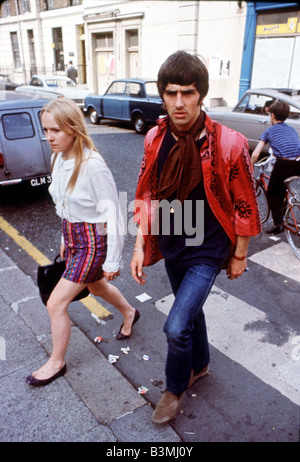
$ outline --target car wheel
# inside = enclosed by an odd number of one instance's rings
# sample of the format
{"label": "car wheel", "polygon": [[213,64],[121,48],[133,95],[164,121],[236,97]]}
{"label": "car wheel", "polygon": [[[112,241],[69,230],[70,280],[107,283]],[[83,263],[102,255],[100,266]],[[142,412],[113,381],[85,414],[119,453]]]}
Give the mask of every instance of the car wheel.
{"label": "car wheel", "polygon": [[144,118],[141,114],[137,115],[136,115],[133,120],[134,126],[136,133],[140,134],[144,133],[146,128],[146,124]]}
{"label": "car wheel", "polygon": [[98,115],[96,110],[92,108],[92,109],[89,110],[89,118],[92,124],[99,124],[100,120],[99,116]]}

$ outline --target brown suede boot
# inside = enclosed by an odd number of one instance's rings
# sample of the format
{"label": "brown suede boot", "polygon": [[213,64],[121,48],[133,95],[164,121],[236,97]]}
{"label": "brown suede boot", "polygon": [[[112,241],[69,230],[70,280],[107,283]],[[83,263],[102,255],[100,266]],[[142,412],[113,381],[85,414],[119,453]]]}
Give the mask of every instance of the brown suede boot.
{"label": "brown suede boot", "polygon": [[167,422],[173,418],[177,412],[179,408],[184,392],[178,397],[177,395],[167,390],[163,394],[161,399],[157,405],[152,417],[153,422],[158,424],[162,424]]}
{"label": "brown suede boot", "polygon": [[201,371],[196,374],[195,375],[193,369],[191,372],[191,377],[189,382],[187,388],[191,387],[195,381],[202,377],[206,376],[206,375],[210,374],[209,369],[209,365],[206,365]]}

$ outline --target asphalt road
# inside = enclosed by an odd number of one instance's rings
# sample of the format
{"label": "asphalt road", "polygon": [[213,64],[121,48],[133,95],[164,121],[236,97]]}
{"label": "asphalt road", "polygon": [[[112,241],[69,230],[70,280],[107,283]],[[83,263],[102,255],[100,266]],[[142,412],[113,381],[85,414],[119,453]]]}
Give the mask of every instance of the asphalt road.
{"label": "asphalt road", "polygon": [[[187,392],[182,403],[181,412],[172,420],[172,425],[184,441],[243,442],[263,441],[268,442],[276,441],[293,442],[299,441],[300,372],[300,263],[288,248],[284,235],[277,240],[272,240],[263,233],[251,240],[248,263],[249,271],[236,281],[229,281],[223,271],[218,277],[211,295],[205,308],[211,352],[211,374],[198,382]],[[73,322],[93,341],[96,336],[103,336],[103,342],[96,345],[105,355],[114,354],[120,357],[115,365],[137,389],[142,383],[148,390],[144,397],[152,406],[157,403],[164,389],[164,366],[167,346],[163,332],[163,326],[170,304],[171,289],[162,262],[146,270],[148,283],[142,288],[131,279],[129,265],[135,237],[128,234],[125,239],[124,268],[115,283],[132,305],[140,310],[141,318],[135,327],[130,340],[121,344],[113,336],[118,332],[122,319],[114,308],[98,300],[111,313],[99,325],[85,306],[80,309],[70,306],[70,314]],[[56,216],[54,206],[46,189],[32,188],[23,185],[0,190],[0,216],[46,256],[51,260],[59,253],[60,235],[60,221]],[[128,203],[133,200],[137,178],[143,154],[144,136],[138,135],[127,127],[106,123],[99,126],[89,126],[90,134],[114,175],[118,190],[124,194]],[[0,246],[27,275],[35,280],[37,262],[0,227]],[[121,353],[119,348],[130,346],[129,355]],[[140,295],[149,296],[143,303],[135,298]],[[145,354],[149,357],[148,362],[142,359]]]}

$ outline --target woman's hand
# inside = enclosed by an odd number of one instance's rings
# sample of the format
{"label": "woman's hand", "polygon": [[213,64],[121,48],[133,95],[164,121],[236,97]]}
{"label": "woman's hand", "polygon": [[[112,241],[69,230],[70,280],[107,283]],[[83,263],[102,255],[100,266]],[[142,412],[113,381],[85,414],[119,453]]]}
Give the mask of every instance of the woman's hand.
{"label": "woman's hand", "polygon": [[111,281],[115,279],[116,277],[120,275],[120,270],[116,271],[118,272],[111,272],[103,271],[104,276],[107,281]]}

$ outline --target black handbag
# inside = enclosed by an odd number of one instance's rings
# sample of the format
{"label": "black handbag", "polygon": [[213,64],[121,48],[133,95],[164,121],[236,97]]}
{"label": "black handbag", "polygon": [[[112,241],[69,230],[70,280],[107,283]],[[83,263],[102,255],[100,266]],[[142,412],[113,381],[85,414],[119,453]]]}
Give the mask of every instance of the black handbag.
{"label": "black handbag", "polygon": [[[46,265],[38,267],[37,276],[37,283],[39,288],[40,296],[44,305],[46,305],[49,297],[54,288],[60,279],[65,269],[66,265],[65,260],[57,261],[60,256],[57,255],[53,263]],[[90,292],[86,286],[72,301],[79,300],[88,296]]]}

